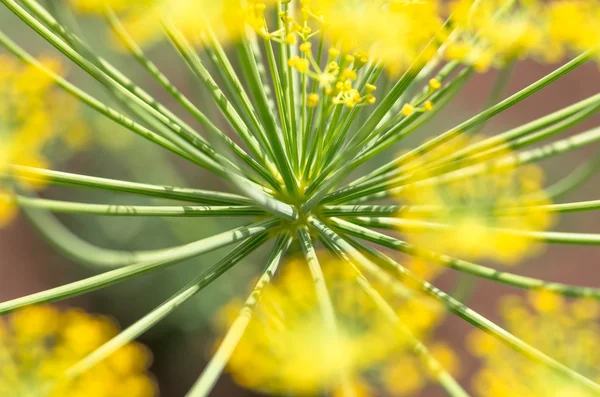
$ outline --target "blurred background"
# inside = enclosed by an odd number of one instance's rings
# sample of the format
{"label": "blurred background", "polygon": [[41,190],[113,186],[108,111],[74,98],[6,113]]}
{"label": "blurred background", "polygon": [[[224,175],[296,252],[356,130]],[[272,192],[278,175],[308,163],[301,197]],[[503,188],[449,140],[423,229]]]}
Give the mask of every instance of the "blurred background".
{"label": "blurred background", "polygon": [[[152,367],[163,397],[179,397],[185,394],[202,370],[215,340],[213,322],[217,309],[234,297],[246,298],[250,280],[258,274],[266,259],[266,250],[261,250],[230,271],[143,336],[140,340],[152,349],[155,358]],[[52,159],[53,169],[103,177],[158,184],[226,191],[231,189],[207,172],[184,163],[88,109],[81,108],[81,115],[89,129],[89,145],[66,160],[59,158]],[[78,264],[54,250],[22,215],[0,233],[0,300],[4,301],[81,279],[106,270]],[[79,236],[101,247],[125,250],[164,248],[193,241],[239,225],[234,221],[222,218],[180,219],[95,217],[91,216],[59,216],[60,220]],[[125,328],[150,311],[227,252],[227,248],[96,292],[62,302],[58,305],[82,307],[91,312],[109,314]],[[483,133],[493,134],[521,124],[600,92],[599,66],[590,62],[493,119]],[[600,288],[600,247],[555,245],[545,247],[540,255],[511,270],[519,274],[561,282]],[[473,77],[461,94],[432,121],[398,146],[371,162],[369,168],[385,163],[402,149],[413,147],[426,138],[440,133],[479,112],[486,102],[497,72],[491,71]],[[130,58],[111,49],[104,24],[91,20],[84,20],[84,35],[96,50],[115,64],[135,81],[193,125],[192,121],[154,81]],[[0,6],[0,28],[35,55],[50,55],[60,57],[67,66],[69,80],[110,103],[99,85],[59,55],[5,9]],[[189,98],[209,112],[215,111],[202,88],[198,85],[167,43],[153,46],[147,54]],[[466,351],[464,336],[472,330],[472,325],[450,315],[436,332],[435,338],[446,341],[456,349],[461,359],[461,383],[468,387],[470,378],[480,363]],[[85,202],[150,205],[159,203],[154,199],[113,194],[97,190],[53,188],[42,192],[44,197]],[[498,297],[505,294],[521,294],[517,289],[480,279],[465,304],[494,321],[499,321]],[[592,146],[542,163],[549,184],[563,177],[588,158],[599,155],[600,146]],[[526,61],[516,64],[505,95],[515,92],[553,70],[555,66]],[[598,232],[600,212],[562,215],[554,230],[578,232]],[[600,192],[600,175],[595,175],[580,190],[562,199],[568,201],[597,199]],[[225,374],[213,392],[214,396],[251,396],[255,393],[238,388]],[[457,282],[457,273],[448,270],[434,283],[443,290],[452,292]],[[559,137],[578,132],[599,124],[600,117],[595,117]],[[432,385],[421,391],[420,396],[445,395],[438,386]]]}

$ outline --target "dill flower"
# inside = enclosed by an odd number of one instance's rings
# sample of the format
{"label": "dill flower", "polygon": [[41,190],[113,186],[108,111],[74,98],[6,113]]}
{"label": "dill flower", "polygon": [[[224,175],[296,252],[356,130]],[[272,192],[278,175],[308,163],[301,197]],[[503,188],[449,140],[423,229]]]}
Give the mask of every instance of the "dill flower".
{"label": "dill flower", "polygon": [[240,0],[223,0],[219,1],[201,0],[136,0],[132,1],[114,0],[107,1],[87,0],[70,0],[74,8],[80,12],[95,15],[101,15],[111,11],[116,12],[123,18],[123,25],[140,46],[148,46],[155,43],[163,38],[163,30],[161,26],[165,23],[173,24],[179,30],[189,37],[194,44],[201,45],[207,40],[206,36],[209,32],[215,35],[224,42],[238,39],[245,29],[245,20],[256,25],[257,21],[264,19],[264,10],[267,4],[272,4],[274,0],[251,0],[247,2]]}
{"label": "dill flower", "polygon": [[151,352],[144,346],[135,342],[124,346],[81,377],[68,378],[64,376],[66,370],[81,360],[98,347],[120,332],[114,321],[107,317],[92,315],[77,309],[62,310],[53,306],[29,307],[15,313],[6,321],[0,322],[0,394],[8,396],[86,397],[91,396],[103,397],[151,397],[156,395],[156,387],[152,378],[147,371],[151,358]]}
{"label": "dill flower", "polygon": [[[36,59],[1,31],[0,45],[109,122],[120,125],[119,133],[138,136],[157,149],[157,165],[173,156],[219,179],[211,190],[203,173],[192,177],[201,187],[170,186],[52,170],[19,162],[2,152],[0,176],[9,186],[40,181],[69,188],[95,188],[115,195],[109,204],[101,202],[103,195],[93,195],[88,203],[35,197],[17,189],[10,199],[2,201],[7,219],[15,202],[27,211],[32,223],[62,252],[82,262],[112,270],[62,286],[0,303],[0,314],[93,291],[230,246],[223,257],[118,335],[96,345],[80,363],[62,372],[83,377],[233,268],[256,250],[271,251],[254,288],[243,304],[232,304],[225,311],[222,328],[229,327],[187,397],[207,397],[227,366],[238,383],[264,392],[306,394],[326,391],[334,395],[401,394],[418,393],[428,380],[435,382],[453,397],[469,395],[452,373],[460,367],[450,347],[432,341],[430,335],[447,312],[471,324],[555,376],[593,394],[600,394],[600,384],[539,350],[466,305],[459,293],[446,293],[434,285],[442,269],[545,294],[533,302],[539,310],[552,311],[561,306],[555,295],[600,299],[599,288],[575,286],[497,270],[471,261],[515,262],[534,253],[542,243],[600,246],[600,234],[550,230],[554,214],[600,210],[600,201],[559,202],[600,169],[596,155],[550,187],[535,163],[600,142],[599,127],[564,137],[559,136],[600,111],[600,93],[482,140],[472,140],[488,121],[597,57],[598,14],[592,0],[521,1],[347,0],[108,1],[76,0],[49,3],[48,10],[36,0],[0,0],[13,14],[104,88],[109,101],[79,87]],[[242,226],[169,248],[128,251],[96,247],[63,224],[53,212],[81,216],[174,217],[226,217]],[[485,107],[446,132],[428,125],[428,140],[398,155],[397,148],[418,133],[463,90],[474,74],[501,67]],[[114,55],[124,62],[135,62],[157,84],[147,89],[114,64],[85,39],[82,15],[102,18],[122,45]],[[503,99],[512,65],[523,58],[553,63],[568,57],[563,65]],[[167,74],[146,54],[146,49],[158,42],[172,45]],[[165,201],[169,205],[114,205],[125,194]],[[173,57],[191,72],[183,88]],[[46,115],[51,124],[60,119],[58,110]],[[200,93],[202,101],[186,97],[186,92]],[[169,100],[154,92],[163,88]],[[35,95],[43,104],[54,100]],[[138,142],[121,150],[137,150]],[[110,144],[124,145],[118,136]],[[82,387],[95,384],[87,377]]]}
{"label": "dill flower", "polygon": [[[344,52],[363,51],[386,66],[386,72],[397,75],[408,69],[419,57],[433,37],[442,33],[443,14],[442,9],[437,0],[408,2],[402,1],[362,1],[324,0],[321,10],[327,36],[332,43],[339,43]],[[421,57],[421,62],[425,63],[435,54],[435,50],[431,46]]]}
{"label": "dill flower", "polygon": [[[527,300],[516,296],[504,296],[501,307],[501,315],[507,330],[547,352],[579,372],[596,381],[600,381],[599,360],[598,355],[591,353],[600,350],[600,325],[599,321],[600,307],[597,301],[585,300],[566,301],[558,295],[541,292],[528,294]],[[481,332],[474,332],[468,339],[469,347],[473,354],[482,360],[483,366],[475,376],[472,384],[477,395],[488,397],[515,395],[528,397],[533,396],[587,397],[593,395],[575,384],[559,378],[545,368],[527,361],[514,352],[501,345],[487,335]]]}
{"label": "dill flower", "polygon": [[[24,66],[16,59],[5,54],[0,54],[0,63],[2,67],[0,71],[0,175],[7,173],[11,164],[18,164],[40,168],[48,168],[50,159],[57,157],[67,158],[72,151],[82,149],[88,142],[87,126],[78,118],[79,103],[57,89],[52,79],[33,66]],[[0,176],[0,226],[7,224],[16,215],[16,207],[12,195],[11,185]],[[64,73],[64,67],[57,59],[49,57],[41,57],[39,61],[46,68],[58,74]],[[37,180],[36,187],[43,185],[43,181]]]}
{"label": "dill flower", "polygon": [[[360,395],[368,390],[387,389],[391,391],[415,391],[427,384],[428,370],[411,352],[414,347],[408,338],[393,322],[377,311],[377,304],[355,281],[358,274],[351,266],[323,253],[321,257],[321,265],[330,303],[325,303],[315,288],[312,274],[302,261],[295,259],[282,263],[278,278],[260,290],[260,299],[251,315],[243,302],[232,302],[220,310],[218,326],[220,332],[225,332],[240,318],[245,318],[247,322],[244,334],[228,362],[228,370],[239,384],[253,389],[276,394],[288,392],[301,395],[312,395],[322,392],[342,393],[344,389],[343,380],[348,379],[352,389]],[[407,289],[403,299],[396,298],[382,285],[378,289],[397,309],[397,314],[412,337],[426,338],[443,317],[443,308],[432,301]],[[445,344],[439,343],[432,346],[432,355],[456,367],[456,356]],[[409,363],[414,366],[415,386],[408,386],[406,378],[394,376]],[[378,372],[380,380],[373,378]],[[331,304],[329,309],[322,307]]]}
{"label": "dill flower", "polygon": [[[511,264],[537,251],[538,244],[528,236],[529,232],[544,231],[552,225],[552,215],[547,208],[551,201],[542,190],[543,176],[541,169],[532,165],[516,168],[509,162],[498,160],[483,161],[475,157],[460,160],[461,153],[473,152],[474,145],[482,146],[485,142],[478,138],[470,139],[456,139],[406,165],[408,171],[423,181],[409,184],[398,189],[398,199],[407,208],[396,215],[399,229],[415,247],[473,260],[493,259],[506,264]],[[453,158],[462,166],[457,170],[435,179],[435,165]],[[511,158],[511,153],[505,150],[494,155],[506,160]]]}

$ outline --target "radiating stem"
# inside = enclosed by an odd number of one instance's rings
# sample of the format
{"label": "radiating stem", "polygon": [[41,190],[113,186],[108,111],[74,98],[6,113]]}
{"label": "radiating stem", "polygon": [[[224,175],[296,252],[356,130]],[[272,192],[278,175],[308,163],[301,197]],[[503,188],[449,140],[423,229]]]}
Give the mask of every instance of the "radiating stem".
{"label": "radiating stem", "polygon": [[70,173],[18,165],[13,165],[11,169],[14,176],[20,180],[34,182],[41,182],[49,184],[62,186],[92,188],[161,198],[182,201],[216,205],[250,205],[254,203],[246,197],[233,194],[206,190],[147,184]]}
{"label": "radiating stem", "polygon": [[575,382],[595,394],[600,394],[600,385],[585,377],[576,372],[531,346],[494,323],[461,303],[429,283],[421,279],[386,255],[374,249],[360,243],[354,242],[357,247],[367,253],[381,263],[396,269],[398,275],[415,285],[425,293],[437,300],[445,304],[449,311],[487,333],[498,339],[509,347],[536,362],[547,367],[563,378]]}
{"label": "radiating stem", "polygon": [[212,356],[202,373],[190,390],[186,395],[188,397],[201,397],[208,396],[222,373],[229,359],[242,338],[247,327],[251,319],[253,310],[259,302],[261,293],[264,287],[270,283],[272,278],[277,270],[283,257],[288,249],[292,240],[290,236],[286,234],[281,234],[276,242],[266,267],[249,297],[246,300],[240,313],[234,321],[224,337],[217,350]]}
{"label": "radiating stem", "polygon": [[271,218],[265,221],[242,227],[206,238],[179,248],[180,249],[163,250],[161,255],[154,254],[155,260],[142,262],[110,271],[82,280],[44,291],[0,303],[0,316],[21,308],[32,305],[53,302],[91,292],[126,280],[139,275],[163,268],[182,261],[247,239],[258,234],[266,232],[279,223]]}
{"label": "radiating stem", "polygon": [[422,258],[442,266],[451,268],[461,272],[524,289],[542,290],[572,297],[588,297],[600,299],[600,289],[587,287],[575,286],[560,283],[556,283],[501,271],[459,259],[420,248],[386,235],[337,218],[331,218],[330,221],[335,228],[346,233],[417,258]]}
{"label": "radiating stem", "polygon": [[73,378],[78,377],[121,348],[134,340],[175,310],[219,277],[237,263],[263,244],[268,238],[265,233],[248,239],[233,250],[216,264],[192,281],[171,297],[145,316],[102,345],[65,371],[65,378]]}
{"label": "radiating stem", "polygon": [[21,196],[17,196],[16,200],[19,205],[30,208],[48,210],[52,212],[62,213],[128,217],[132,216],[171,217],[207,217],[254,216],[265,215],[264,211],[258,208],[249,206],[146,206],[126,205],[104,204],[93,204],[34,198]]}

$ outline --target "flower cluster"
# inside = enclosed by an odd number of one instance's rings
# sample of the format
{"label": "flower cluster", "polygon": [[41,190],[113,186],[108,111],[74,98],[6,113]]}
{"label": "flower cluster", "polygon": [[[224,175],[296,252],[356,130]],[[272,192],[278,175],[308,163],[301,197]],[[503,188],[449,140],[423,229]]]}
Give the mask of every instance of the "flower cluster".
{"label": "flower cluster", "polygon": [[[2,335],[12,342],[7,388],[19,386],[22,371],[37,388],[53,387],[56,395],[89,394],[100,383],[120,388],[109,395],[151,395],[155,390],[146,374],[148,354],[131,342],[257,250],[269,246],[270,254],[254,288],[243,304],[235,302],[223,310],[218,332],[225,335],[187,396],[207,397],[226,368],[239,384],[263,393],[352,395],[415,394],[431,380],[454,397],[468,394],[453,376],[460,368],[451,348],[433,341],[448,312],[486,332],[473,345],[485,364],[502,375],[504,362],[513,363],[512,356],[495,355],[501,342],[536,363],[535,370],[518,369],[561,390],[563,379],[593,395],[600,395],[595,357],[573,364],[565,351],[556,352],[566,366],[548,356],[537,330],[558,335],[557,324],[580,336],[581,346],[560,334],[560,346],[597,352],[592,321],[597,306],[588,303],[566,304],[555,294],[600,299],[600,289],[559,283],[499,270],[476,261],[512,264],[535,254],[542,243],[600,246],[600,234],[550,230],[556,214],[600,210],[600,200],[554,203],[583,184],[600,166],[597,155],[549,187],[536,163],[600,142],[600,127],[561,138],[557,136],[600,111],[600,93],[490,137],[486,123],[595,58],[598,42],[599,6],[596,0],[108,0],[53,1],[47,9],[35,0],[0,0],[7,9],[98,83],[109,102],[59,76],[55,62],[38,62],[16,42],[0,31],[0,44],[29,66],[19,67],[9,61],[1,71],[2,112],[0,158],[0,176],[14,188],[31,179],[72,188],[95,188],[112,195],[108,205],[103,194],[93,195],[89,203],[27,196],[27,189],[15,189],[15,201],[29,210],[31,220],[55,246],[82,262],[115,269],[43,292],[0,303],[0,315],[92,291],[222,249],[225,255],[210,268],[198,271],[193,280],[120,334],[103,319],[39,306],[12,316]],[[54,95],[54,84],[118,127],[118,134],[135,136],[152,146],[157,170],[173,157],[219,180],[216,184],[195,189],[43,169],[58,133],[78,124],[73,103]],[[239,227],[177,246],[129,251],[97,247],[70,230],[52,212],[68,213],[73,216],[193,217],[198,228],[207,228],[197,217],[227,217]],[[531,298],[538,315],[513,305],[506,330],[467,306],[470,287],[481,279],[536,292]],[[427,123],[452,102],[475,74],[501,67],[485,106],[447,131]],[[550,63],[573,56],[563,65],[504,98],[512,62],[527,58]],[[112,56],[99,55],[80,23],[101,16],[121,44]],[[182,88],[171,58],[166,72],[145,51],[159,42],[152,55],[171,43],[170,57],[178,58],[195,85]],[[505,382],[484,372],[475,386],[483,395],[506,394]],[[114,58],[135,63],[152,83],[147,87],[112,63]],[[445,292],[434,285],[443,269],[461,274],[453,292]],[[14,210],[0,195],[0,219]],[[411,148],[418,132],[433,137]],[[141,195],[153,198],[138,204],[132,202]],[[193,173],[193,180],[213,180]],[[15,348],[26,342],[25,354]],[[532,395],[553,394],[545,389]]]}
{"label": "flower cluster", "polygon": [[[377,301],[355,282],[359,273],[348,264],[324,254],[319,257],[328,296],[320,296],[314,285],[314,276],[301,260],[295,259],[282,264],[279,277],[261,291],[258,305],[251,314],[242,302],[232,302],[221,310],[218,324],[221,333],[229,329],[239,316],[251,316],[244,334],[228,364],[229,370],[236,381],[245,387],[277,394],[287,392],[303,395],[312,395],[320,391],[330,390],[334,393],[342,393],[345,387],[352,387],[358,394],[381,389],[400,395],[416,392],[426,384],[428,376],[436,377],[429,367],[423,365],[412,351],[415,347],[412,343],[415,337],[426,338],[443,317],[443,308],[435,302],[407,289],[403,298],[395,297],[384,285],[375,287],[392,304],[403,325],[395,324],[378,310]],[[433,343],[431,353],[450,369],[457,370],[457,360],[452,350],[442,343]],[[404,373],[409,366],[411,371]]]}
{"label": "flower cluster", "polygon": [[566,52],[573,50],[579,52],[597,47],[600,43],[600,30],[596,23],[600,10],[596,1],[585,1],[558,0],[549,2],[520,0],[512,2],[512,6],[502,0],[479,2],[474,8],[472,0],[460,0],[452,3],[453,19],[457,26],[456,34],[449,38],[445,54],[447,58],[469,63],[478,71],[486,71],[490,66],[503,67],[515,60],[526,58],[533,58],[542,62],[555,62],[564,56]]}
{"label": "flower cluster", "polygon": [[[420,248],[473,260],[484,259],[493,259],[506,264],[513,264],[526,256],[536,252],[537,245],[528,232],[544,231],[552,225],[552,213],[547,209],[551,201],[542,190],[543,174],[540,168],[532,165],[516,168],[511,162],[501,161],[513,158],[508,150],[495,151],[493,159],[487,159],[481,150],[478,156],[468,157],[474,146],[486,143],[479,138],[459,139],[439,147],[435,150],[406,164],[407,173],[421,182],[409,182],[398,190],[397,198],[406,206],[396,215],[399,229],[411,243]],[[449,162],[456,170],[439,175],[440,167],[448,166]]]}
{"label": "flower cluster", "polygon": [[100,346],[118,334],[119,330],[114,321],[107,317],[92,315],[77,309],[62,310],[51,306],[30,307],[14,314],[5,322],[0,323],[0,394],[8,396],[18,396],[41,395],[51,397],[85,397],[89,396],[108,397],[153,397],[157,393],[155,383],[147,371],[151,361],[151,352],[143,345],[136,343],[127,344],[80,377],[65,377],[66,371]]}
{"label": "flower cluster", "polygon": [[[88,140],[87,126],[78,116],[79,103],[55,88],[53,80],[34,66],[24,66],[12,57],[0,54],[0,130],[0,226],[7,224],[17,214],[8,179],[9,165],[17,164],[47,169],[50,159],[57,158],[66,159],[72,151],[80,149],[85,146]],[[61,63],[54,58],[44,57],[39,60],[45,67],[55,73],[60,74],[64,72]]]}
{"label": "flower cluster", "polygon": [[[590,300],[578,300],[570,302],[557,295],[545,292],[536,292],[529,294],[527,301],[517,296],[504,296],[501,307],[503,322],[508,331],[548,353],[549,355],[594,381],[600,381],[600,357],[590,352],[597,352],[600,348],[600,322],[600,303]],[[516,395],[528,397],[543,396],[587,397],[591,394],[574,383],[558,376],[542,366],[527,360],[481,331],[477,331],[468,338],[469,347],[473,354],[483,361],[483,367],[476,375],[473,381],[474,388],[478,395],[488,397],[503,397],[509,395]]]}

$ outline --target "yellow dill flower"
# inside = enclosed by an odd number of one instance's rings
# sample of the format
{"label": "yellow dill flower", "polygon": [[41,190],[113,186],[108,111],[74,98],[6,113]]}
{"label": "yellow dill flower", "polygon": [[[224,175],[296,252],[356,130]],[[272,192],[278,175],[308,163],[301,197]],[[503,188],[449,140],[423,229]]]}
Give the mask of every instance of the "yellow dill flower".
{"label": "yellow dill flower", "polygon": [[[320,391],[330,391],[336,395],[340,392],[340,380],[346,378],[358,395],[369,395],[368,388],[363,381],[362,375],[412,355],[410,347],[399,331],[378,309],[375,303],[357,284],[355,270],[345,263],[334,259],[321,260],[326,284],[336,317],[336,329],[333,333],[329,331],[322,314],[312,277],[304,262],[293,260],[285,263],[278,274],[279,278],[264,288],[244,335],[229,361],[228,368],[234,379],[243,386],[275,394],[287,392],[312,395]],[[378,287],[397,310],[398,315],[413,334],[424,338],[441,318],[443,313],[442,307],[420,297],[409,294],[405,299],[400,298]],[[226,330],[243,308],[242,304],[233,302],[221,310],[219,327]],[[422,378],[426,376],[417,363],[417,371]]]}
{"label": "yellow dill flower", "polygon": [[[600,357],[596,352],[600,351],[600,325],[599,321],[600,303],[589,300],[579,300],[568,302],[560,297],[543,292],[534,292],[529,294],[527,301],[521,297],[511,296],[505,297],[501,306],[501,313],[507,330],[562,363],[594,381],[600,381]],[[492,337],[478,330],[471,334],[467,340],[469,348],[474,355],[482,360],[482,367],[473,379],[473,388],[478,395],[488,397],[503,397],[509,395],[515,395],[527,397],[548,396],[571,397],[590,397],[589,391],[581,390],[579,386],[559,377],[548,369],[521,356]]]}
{"label": "yellow dill flower", "polygon": [[502,0],[493,0],[481,2],[475,2],[471,0],[459,0],[452,3],[453,21],[456,27],[456,33],[447,44],[446,56],[450,59],[456,59],[473,65],[476,70],[483,72],[492,66],[501,67],[513,60],[532,56],[538,60],[553,62],[557,61],[562,54],[561,43],[554,39],[548,34],[549,24],[546,5],[536,0],[519,0],[510,4]]}
{"label": "yellow dill flower", "polygon": [[[0,226],[7,223],[15,214],[14,202],[10,197],[11,189],[6,182],[10,163],[45,168],[50,160],[70,155],[72,151],[83,148],[88,142],[87,129],[82,121],[78,119],[79,103],[54,87],[51,78],[33,66],[25,66],[11,57],[0,54],[0,125]],[[39,59],[45,68],[59,74],[63,72],[63,66],[54,58],[44,57]]]}
{"label": "yellow dill flower", "polygon": [[209,28],[215,33],[219,40],[225,42],[237,39],[244,30],[248,24],[259,32],[264,34],[265,25],[264,8],[270,4],[274,4],[276,0],[251,0],[247,2],[240,0],[224,0],[220,1],[202,0],[136,0],[132,1],[114,0],[105,1],[91,0],[71,0],[72,5],[81,13],[96,14],[103,14],[110,8],[123,18],[123,23],[126,29],[138,44],[146,46],[166,38],[162,26],[163,22],[171,23],[179,30],[192,42],[197,45],[203,44],[203,36]]}
{"label": "yellow dill flower", "polygon": [[157,389],[154,381],[147,371],[151,361],[151,353],[145,346],[135,343],[126,345],[97,365],[77,378],[69,379],[64,377],[65,371],[75,364],[118,333],[118,328],[114,321],[106,317],[92,315],[77,309],[61,310],[53,306],[30,307],[14,314],[6,321],[0,321],[0,395],[7,396],[90,397],[151,397],[157,395]]}
{"label": "yellow dill flower", "polygon": [[[408,165],[410,172],[423,181],[408,184],[399,191],[398,199],[408,206],[432,208],[429,212],[405,210],[397,215],[401,231],[406,234],[406,239],[419,248],[474,260],[483,258],[497,260],[502,263],[511,264],[536,251],[537,245],[522,232],[544,231],[551,225],[552,216],[543,206],[549,204],[549,200],[541,188],[543,177],[541,170],[533,165],[517,168],[509,166],[495,166],[493,162],[483,162],[470,158],[460,160],[461,168],[445,176],[435,178],[430,167],[435,162],[455,154],[477,140],[465,138],[451,141]],[[500,158],[508,158],[510,152],[505,152]]]}
{"label": "yellow dill flower", "polygon": [[591,0],[561,0],[552,2],[548,7],[547,13],[548,17],[549,35],[556,42],[577,53],[590,49],[597,48],[600,44],[600,5],[597,1]]}
{"label": "yellow dill flower", "polygon": [[[332,43],[340,43],[345,52],[358,51],[369,53],[370,57],[383,63],[390,74],[396,75],[406,70],[419,56],[433,37],[440,33],[442,25],[441,11],[437,0],[432,0],[413,2],[397,1],[323,0],[321,7],[322,16],[326,26],[326,33]],[[422,57],[422,61],[428,61],[434,52],[433,48],[431,52]]]}

